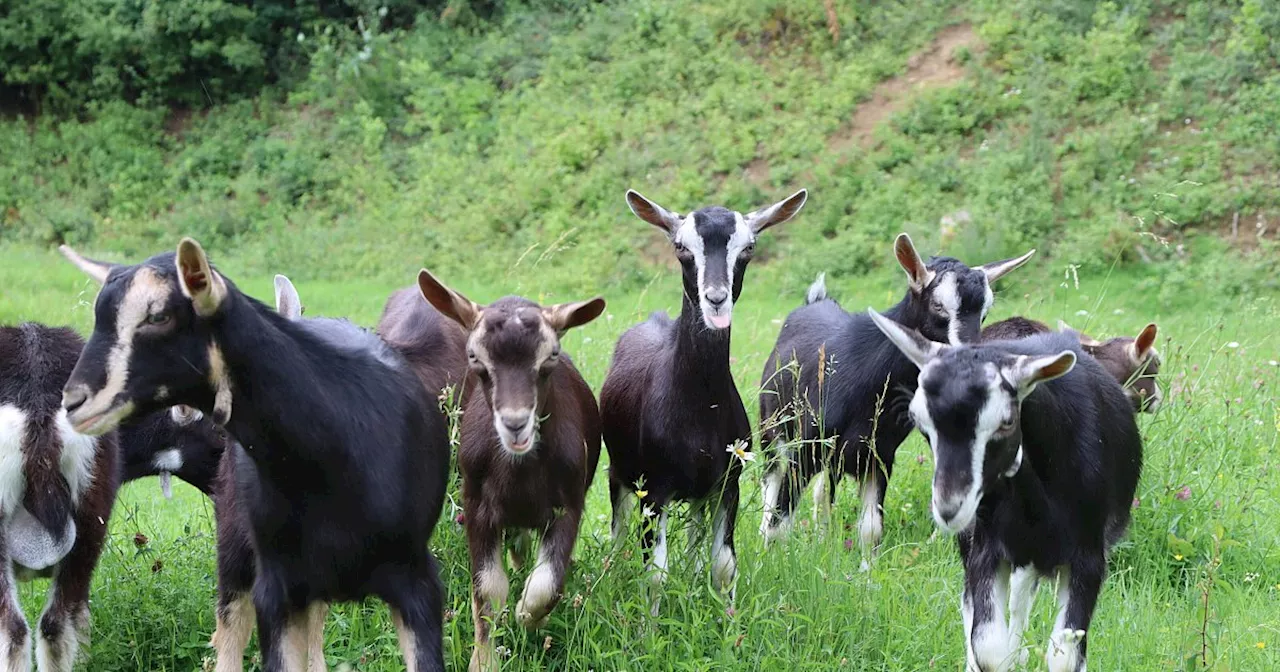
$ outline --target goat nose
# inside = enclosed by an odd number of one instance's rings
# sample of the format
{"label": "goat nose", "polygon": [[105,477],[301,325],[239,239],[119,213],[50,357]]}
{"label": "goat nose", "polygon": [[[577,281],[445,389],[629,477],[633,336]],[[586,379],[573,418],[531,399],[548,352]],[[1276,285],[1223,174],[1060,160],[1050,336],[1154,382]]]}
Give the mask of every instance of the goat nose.
{"label": "goat nose", "polygon": [[728,298],[729,293],[725,288],[709,288],[704,294],[704,296],[709,303],[714,307],[720,307]]}
{"label": "goat nose", "polygon": [[503,412],[500,416],[502,422],[505,427],[515,435],[527,427],[530,414],[527,412]]}
{"label": "goat nose", "polygon": [[76,385],[76,386],[64,388],[62,405],[66,411],[73,412],[83,405],[89,398],[88,390],[82,385]]}
{"label": "goat nose", "polygon": [[934,508],[939,518],[945,523],[950,523],[956,516],[959,512],[960,506],[955,504],[945,503],[941,503],[934,501]]}

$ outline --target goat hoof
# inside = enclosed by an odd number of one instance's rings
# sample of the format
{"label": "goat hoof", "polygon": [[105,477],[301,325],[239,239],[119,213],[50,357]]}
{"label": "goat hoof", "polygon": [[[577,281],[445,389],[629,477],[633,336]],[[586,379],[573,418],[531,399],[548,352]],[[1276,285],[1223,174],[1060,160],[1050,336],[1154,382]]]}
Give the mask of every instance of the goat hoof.
{"label": "goat hoof", "polygon": [[527,609],[522,601],[517,607],[517,619],[521,625],[527,630],[532,631],[538,630],[544,627],[549,619],[549,611],[542,611],[536,614]]}

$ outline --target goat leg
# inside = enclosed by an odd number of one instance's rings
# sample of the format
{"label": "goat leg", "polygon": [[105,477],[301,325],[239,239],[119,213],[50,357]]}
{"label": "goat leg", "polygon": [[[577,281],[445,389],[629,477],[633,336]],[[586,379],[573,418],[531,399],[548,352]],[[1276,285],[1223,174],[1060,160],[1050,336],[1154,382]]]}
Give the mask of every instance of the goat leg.
{"label": "goat leg", "polygon": [[[0,631],[0,668],[6,671],[18,671],[30,669],[31,647],[30,633],[17,594],[17,584],[12,572],[12,564],[6,553],[0,553]],[[4,544],[3,535],[0,535],[0,549]]]}
{"label": "goat leg", "polygon": [[1059,613],[1052,632],[1046,656],[1048,672],[1080,672],[1086,668],[1087,634],[1106,570],[1106,559],[1099,553],[1097,557],[1081,559],[1059,569],[1057,580],[1057,593],[1059,604]]}
{"label": "goat leg", "polygon": [[537,563],[526,581],[522,595],[516,610],[518,621],[528,630],[537,630],[545,625],[550,613],[562,596],[564,579],[579,530],[581,507],[576,510],[571,508],[555,519],[547,528],[542,537]]}
{"label": "goat leg", "polygon": [[475,644],[469,667],[470,672],[486,672],[497,669],[498,663],[491,638],[493,625],[505,606],[509,591],[509,581],[502,564],[500,539],[502,534],[498,529],[482,525],[469,510],[466,516],[468,545],[472,570],[472,609],[475,639]]}

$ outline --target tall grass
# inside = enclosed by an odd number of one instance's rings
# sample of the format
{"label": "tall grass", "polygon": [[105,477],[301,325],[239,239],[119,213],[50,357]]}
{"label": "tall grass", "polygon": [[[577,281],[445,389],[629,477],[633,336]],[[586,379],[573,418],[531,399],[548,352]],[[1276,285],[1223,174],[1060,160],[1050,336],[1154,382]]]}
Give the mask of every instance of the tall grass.
{"label": "tall grass", "polygon": [[[1230,299],[1203,293],[1169,305],[1140,290],[1142,277],[1124,272],[1061,279],[1061,271],[1024,269],[1025,275],[1002,282],[992,321],[1013,313],[1048,320],[1063,318],[1097,336],[1133,334],[1150,319],[1160,323],[1166,408],[1140,420],[1147,452],[1130,534],[1115,550],[1090,640],[1091,668],[1132,670],[1207,669],[1266,670],[1280,664],[1280,450],[1280,410],[1272,390],[1279,382],[1276,298]],[[759,459],[746,464],[737,538],[739,566],[736,600],[730,605],[712,589],[708,574],[695,575],[680,538],[689,516],[681,506],[671,512],[672,562],[657,618],[650,616],[649,582],[634,539],[615,549],[608,539],[607,458],[593,486],[563,600],[544,631],[526,634],[507,613],[496,636],[508,654],[506,669],[683,670],[742,669],[961,670],[964,653],[958,600],[962,570],[950,538],[935,537],[928,513],[930,458],[926,446],[914,435],[900,449],[886,500],[884,548],[868,572],[860,571],[854,489],[846,480],[828,525],[814,525],[808,503],[801,502],[790,538],[765,550],[755,528],[762,511],[758,485],[767,464]],[[94,635],[87,670],[195,670],[208,666],[214,587],[212,507],[196,490],[183,486],[166,502],[152,480],[125,486],[111,522],[109,542],[93,586]],[[88,328],[93,289],[75,270],[44,252],[2,247],[0,321],[36,320]],[[760,371],[782,320],[804,297],[785,292],[776,268],[753,269],[735,314],[731,367],[754,421]],[[665,273],[645,292],[609,296],[607,316],[565,336],[564,345],[595,390],[603,379],[616,336],[654,309],[678,310],[678,278]],[[401,670],[393,629],[381,604],[336,607],[326,625],[326,653],[330,666],[361,670]],[[449,669],[464,669],[470,654],[469,580],[464,535],[448,505],[433,540],[448,588],[446,634]],[[392,284],[301,281],[298,287],[311,315],[342,315],[372,325]],[[833,281],[830,292],[850,308],[891,305],[904,291],[897,273],[856,283]],[[482,303],[512,291],[554,293],[531,269],[460,289]],[[1039,671],[1055,609],[1050,591],[1042,591],[1027,636],[1032,669]],[[222,266],[251,295],[270,297],[270,276],[239,276],[234,256]],[[31,618],[41,609],[47,581],[24,586],[20,594]],[[637,511],[631,525],[637,539],[644,515]],[[513,592],[526,576],[512,572]]]}

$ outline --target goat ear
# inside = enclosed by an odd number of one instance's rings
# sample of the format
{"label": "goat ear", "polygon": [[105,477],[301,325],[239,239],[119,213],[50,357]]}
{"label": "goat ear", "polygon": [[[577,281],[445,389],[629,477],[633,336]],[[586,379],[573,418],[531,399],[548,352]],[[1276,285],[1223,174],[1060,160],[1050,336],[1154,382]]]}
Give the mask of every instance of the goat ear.
{"label": "goat ear", "polygon": [[807,189],[801,189],[785,199],[762,209],[747,214],[744,218],[745,222],[752,232],[756,234],[772,226],[786,222],[796,215],[807,201]]}
{"label": "goat ear", "polygon": [[295,320],[302,318],[303,307],[296,289],[290,280],[285,275],[277,274],[274,279],[275,299],[277,312],[288,319]]}
{"label": "goat ear", "polygon": [[100,285],[104,284],[110,272],[116,265],[89,259],[80,255],[68,245],[60,245],[59,250],[61,254],[78,268],[95,280]]}
{"label": "goat ear", "polygon": [[986,275],[989,284],[994,282],[1001,277],[1018,268],[1024,264],[1037,252],[1034,248],[1025,254],[1019,257],[988,263],[978,268]]}
{"label": "goat ear", "polygon": [[479,322],[483,307],[471,301],[459,293],[447,287],[424,268],[418,274],[418,284],[423,297],[433,306],[443,314],[461,325],[468,330],[473,329]]}
{"label": "goat ear", "polygon": [[1076,353],[1070,350],[1065,350],[1057,354],[1039,357],[1023,356],[1018,357],[1011,376],[1019,390],[1021,399],[1032,392],[1037,385],[1060,377],[1065,375],[1073,369],[1077,361]]}
{"label": "goat ear", "polygon": [[204,251],[198,242],[191,238],[183,238],[177,247],[176,265],[180,287],[184,295],[191,300],[196,314],[205,317],[215,314],[226,297],[227,292],[224,280],[212,270]]}
{"label": "goat ear", "polygon": [[586,324],[597,318],[604,310],[606,305],[604,299],[599,297],[586,301],[554,305],[542,308],[542,315],[552,329],[561,334],[569,329]]}
{"label": "goat ear", "polygon": [[679,215],[666,209],[643,196],[635,190],[627,190],[626,199],[629,207],[634,214],[641,219],[663,230],[670,235],[675,232],[681,221]]}
{"label": "goat ear", "polygon": [[897,237],[894,244],[895,255],[908,277],[909,286],[914,292],[919,293],[932,282],[935,273],[928,268],[916,250],[908,234],[904,232]]}
{"label": "goat ear", "polygon": [[927,339],[916,330],[907,328],[893,320],[882,315],[869,307],[868,314],[879,329],[903,354],[920,368],[946,350],[949,346]]}
{"label": "goat ear", "polygon": [[1149,323],[1139,334],[1134,343],[1132,353],[1135,363],[1143,363],[1149,355],[1155,343],[1157,335],[1157,325],[1154,323]]}

